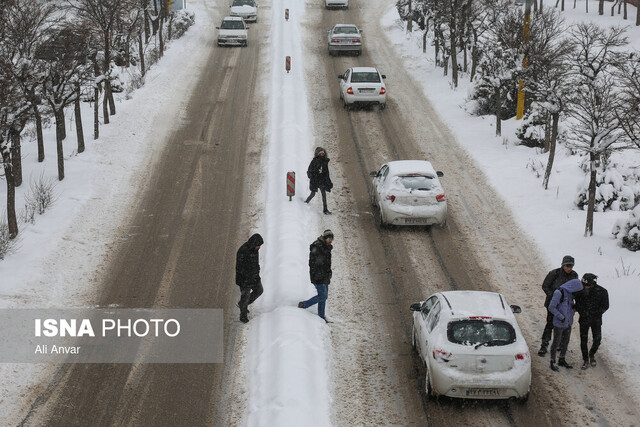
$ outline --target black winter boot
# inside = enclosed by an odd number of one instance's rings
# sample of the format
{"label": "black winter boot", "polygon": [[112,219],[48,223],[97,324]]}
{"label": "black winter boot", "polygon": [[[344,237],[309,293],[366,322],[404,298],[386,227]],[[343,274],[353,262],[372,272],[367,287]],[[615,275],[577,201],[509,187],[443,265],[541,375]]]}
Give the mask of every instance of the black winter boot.
{"label": "black winter boot", "polygon": [[596,367],[597,365],[596,359],[595,359],[594,355],[591,355],[590,358],[590,363],[591,367]]}
{"label": "black winter boot", "polygon": [[544,344],[543,344],[538,352],[538,355],[542,357],[544,357],[546,355],[547,351],[547,346]]}
{"label": "black winter boot", "polygon": [[582,367],[581,365],[581,370],[585,370],[589,368],[589,362],[588,360],[584,360],[583,363]]}
{"label": "black winter boot", "polygon": [[572,365],[568,364],[564,358],[560,358],[557,365],[562,366],[568,369],[572,369],[573,367]]}
{"label": "black winter boot", "polygon": [[550,368],[554,371],[559,371],[559,367],[558,366],[554,360],[551,360],[550,363]]}

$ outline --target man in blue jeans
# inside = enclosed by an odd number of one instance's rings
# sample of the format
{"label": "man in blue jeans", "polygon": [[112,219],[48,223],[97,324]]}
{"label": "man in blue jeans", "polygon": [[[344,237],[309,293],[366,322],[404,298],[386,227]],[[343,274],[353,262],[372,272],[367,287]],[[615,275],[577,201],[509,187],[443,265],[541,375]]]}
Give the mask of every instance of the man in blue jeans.
{"label": "man in blue jeans", "polygon": [[325,307],[328,296],[328,286],[332,277],[331,258],[332,243],[334,236],[331,230],[325,230],[321,236],[310,245],[309,265],[311,282],[316,287],[317,295],[306,301],[302,301],[298,303],[298,307],[306,309],[318,303],[318,315],[328,323],[325,314]]}

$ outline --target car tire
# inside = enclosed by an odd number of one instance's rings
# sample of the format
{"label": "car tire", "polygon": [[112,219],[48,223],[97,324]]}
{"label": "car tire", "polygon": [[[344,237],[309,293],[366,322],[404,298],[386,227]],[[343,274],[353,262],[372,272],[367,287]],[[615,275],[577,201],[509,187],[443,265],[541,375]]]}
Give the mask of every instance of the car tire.
{"label": "car tire", "polygon": [[343,97],[342,99],[343,103],[343,108],[348,111],[351,109],[350,106]]}
{"label": "car tire", "polygon": [[380,109],[383,110],[386,108],[386,103],[382,103],[381,105],[380,103]]}
{"label": "car tire", "polygon": [[385,221],[383,216],[383,212],[381,207],[382,206],[378,205],[378,224],[380,228],[380,229],[384,229],[388,227],[388,226]]}
{"label": "car tire", "polygon": [[434,396],[432,386],[430,380],[429,371],[428,366],[425,365],[426,372],[425,377],[425,391],[427,399],[428,400],[433,398]]}
{"label": "car tire", "polygon": [[415,325],[412,324],[412,338],[411,342],[412,348],[414,351],[417,351],[417,347],[416,342],[417,344],[415,333]]}
{"label": "car tire", "polygon": [[372,190],[371,192],[370,190],[370,198],[371,206],[376,209],[377,205],[375,198],[374,191],[376,190]]}
{"label": "car tire", "polygon": [[528,402],[530,396],[530,392],[528,391],[525,395],[519,398],[518,401],[523,404],[526,404],[524,403]]}
{"label": "car tire", "polygon": [[329,51],[329,56],[334,56],[333,50],[332,52],[329,48],[328,53]]}
{"label": "car tire", "polygon": [[245,41],[243,45],[244,47],[248,47],[248,41]]}

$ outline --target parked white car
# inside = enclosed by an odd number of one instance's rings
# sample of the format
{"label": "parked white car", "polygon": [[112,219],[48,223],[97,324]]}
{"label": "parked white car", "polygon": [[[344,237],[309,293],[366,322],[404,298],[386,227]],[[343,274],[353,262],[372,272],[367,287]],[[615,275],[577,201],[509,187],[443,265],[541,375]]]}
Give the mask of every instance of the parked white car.
{"label": "parked white car", "polygon": [[362,36],[361,31],[356,25],[350,24],[339,24],[334,26],[332,30],[327,30],[328,34],[328,50],[330,55],[340,52],[352,52],[357,56],[361,54],[362,48]]}
{"label": "parked white car", "polygon": [[520,313],[520,307],[508,305],[502,293],[471,291],[448,291],[436,293],[423,302],[412,304],[413,318],[412,344],[426,365],[426,391],[428,397],[443,395],[458,398],[489,399],[500,399],[515,398],[525,401],[529,398],[531,379],[531,363],[530,352],[513,313]]}
{"label": "parked white car", "polygon": [[371,201],[373,207],[378,209],[379,222],[381,226],[392,225],[442,225],[446,224],[447,208],[446,196],[438,177],[445,175],[440,171],[436,171],[430,162],[417,160],[391,161],[385,164],[376,172],[369,173],[372,178]]}
{"label": "parked white car", "polygon": [[247,22],[257,22],[258,7],[257,3],[253,0],[233,0],[231,7],[231,16],[235,16],[243,18]]}
{"label": "parked white car", "polygon": [[218,38],[217,42],[218,46],[228,45],[243,46],[248,46],[248,28],[242,17],[235,17],[229,16],[223,18],[221,25],[217,27],[218,31]]}
{"label": "parked white car", "polygon": [[387,77],[380,73],[378,69],[373,67],[354,67],[347,70],[343,74],[338,76],[340,80],[340,98],[343,102],[343,108],[348,109],[355,105],[380,105],[381,109],[386,107],[386,87],[383,80]]}
{"label": "parked white car", "polygon": [[348,9],[349,5],[349,0],[325,0],[325,7],[326,9],[339,8]]}

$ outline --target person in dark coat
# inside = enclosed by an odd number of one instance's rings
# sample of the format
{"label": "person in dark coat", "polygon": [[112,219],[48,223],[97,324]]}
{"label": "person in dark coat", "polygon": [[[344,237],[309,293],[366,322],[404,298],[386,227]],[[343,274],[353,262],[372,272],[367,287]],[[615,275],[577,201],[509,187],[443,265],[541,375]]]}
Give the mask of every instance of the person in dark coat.
{"label": "person in dark coat", "polygon": [[[565,357],[570,339],[574,316],[574,295],[583,289],[582,283],[578,278],[569,280],[569,281],[561,285],[559,289],[555,290],[547,310],[553,315],[553,339],[550,351],[550,368],[555,371],[559,370],[558,366],[562,366],[568,369],[574,368],[566,361]],[[556,353],[559,348],[559,357],[557,366],[556,364]]]}
{"label": "person in dark coat", "polygon": [[328,297],[328,286],[332,277],[331,258],[332,244],[334,236],[331,230],[325,230],[321,236],[310,245],[309,265],[311,282],[316,287],[317,295],[306,301],[302,301],[298,303],[298,307],[306,309],[318,303],[318,315],[328,323],[329,323],[325,315],[325,311],[326,301]]}
{"label": "person in dark coat", "polygon": [[[604,288],[597,284],[597,275],[590,273],[585,273],[582,278],[583,290],[575,295],[575,306],[576,310],[579,314],[580,344],[583,361],[581,369],[586,370],[589,366],[596,367],[597,365],[595,354],[600,346],[602,335],[601,331],[602,319],[602,315],[609,309],[609,302],[608,291]],[[592,348],[588,351],[588,338],[589,328],[592,332],[593,340]]]}
{"label": "person in dark coat", "polygon": [[330,192],[333,186],[330,177],[328,166],[330,160],[328,157],[325,149],[321,147],[317,147],[314,154],[314,157],[310,163],[308,168],[307,175],[310,181],[310,189],[311,193],[305,201],[305,203],[309,203],[315,196],[318,190],[321,192],[323,204],[323,213],[328,215],[331,214],[327,206],[326,192]]}
{"label": "person in dark coat", "polygon": [[[578,279],[578,274],[573,269],[575,262],[574,257],[567,255],[563,257],[561,267],[550,271],[545,278],[542,285],[542,289],[545,293],[546,296],[544,306],[547,309],[554,293],[563,284],[573,279]],[[538,355],[543,356],[547,353],[547,349],[552,336],[553,324],[553,314],[547,310],[546,324],[544,330],[541,341],[541,346]]]}
{"label": "person in dark coat", "polygon": [[263,292],[263,288],[260,277],[259,250],[264,241],[261,234],[254,234],[238,249],[236,259],[236,284],[240,287],[241,297],[237,305],[240,309],[240,320],[246,324],[248,321],[248,305],[252,304]]}

